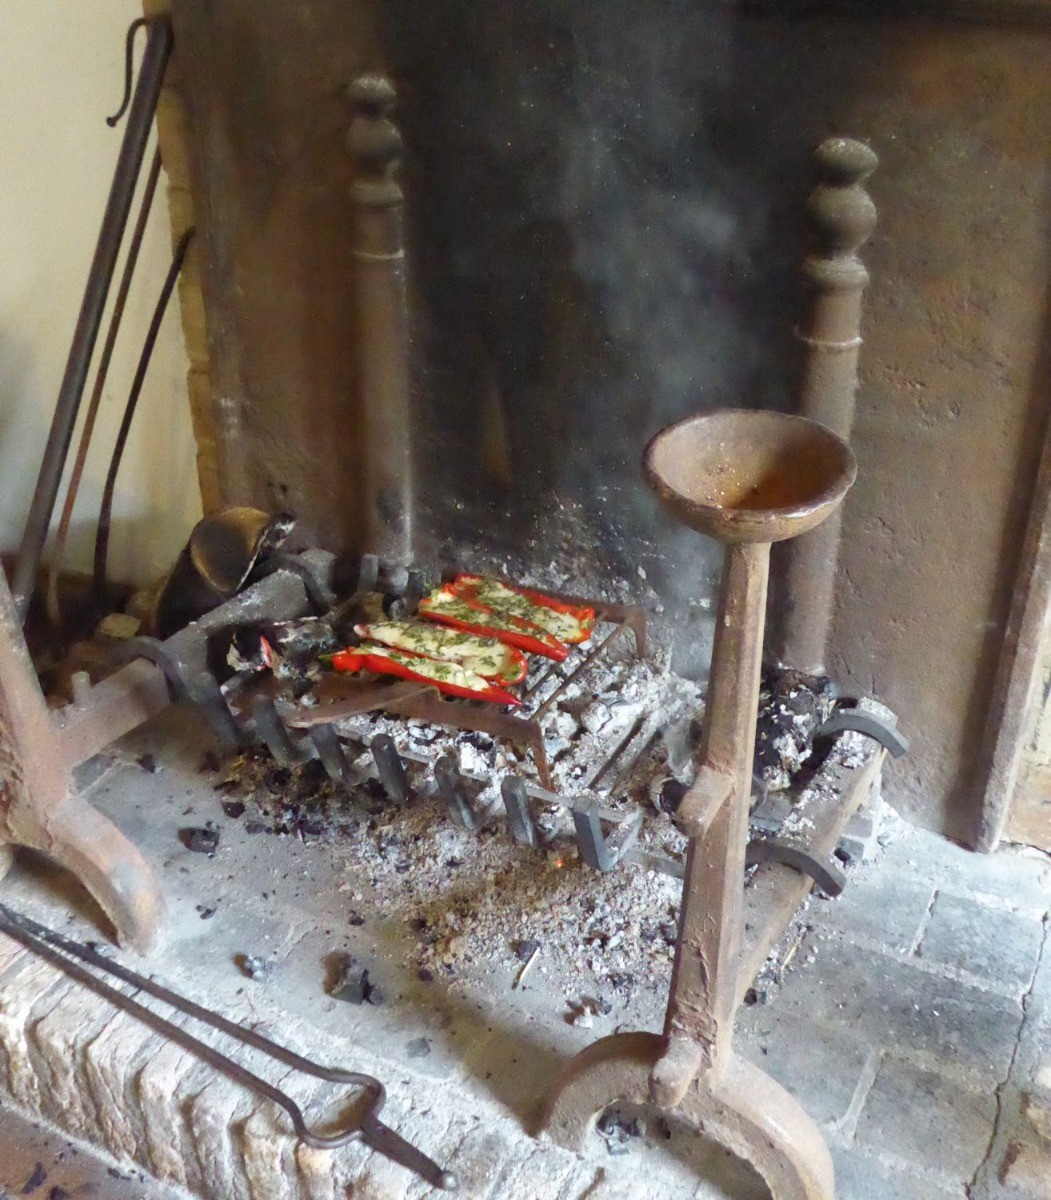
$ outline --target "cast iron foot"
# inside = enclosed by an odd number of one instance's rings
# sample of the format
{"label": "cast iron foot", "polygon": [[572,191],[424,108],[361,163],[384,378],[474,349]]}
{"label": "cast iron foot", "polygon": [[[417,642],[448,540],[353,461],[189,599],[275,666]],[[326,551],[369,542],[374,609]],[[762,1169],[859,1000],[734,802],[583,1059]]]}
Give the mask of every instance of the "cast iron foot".
{"label": "cast iron foot", "polygon": [[[164,903],[153,872],[136,848],[109,820],[76,794],[47,809],[23,812],[16,803],[3,817],[3,838],[8,842],[33,848],[74,874],[90,893],[116,928],[119,943],[146,955],[155,945],[164,919]],[[0,879],[11,862],[12,846],[0,844]]]}
{"label": "cast iron foot", "polygon": [[[818,1127],[797,1102],[769,1076],[730,1052],[720,1067],[697,1077],[673,1113],[751,1164],[770,1189],[774,1200],[834,1200],[834,1174],[830,1155]],[[627,1033],[598,1040],[572,1060],[549,1101],[540,1123],[557,1143],[579,1150],[602,1112],[614,1103],[650,1104],[650,1074],[663,1052],[665,1039],[655,1034]]]}

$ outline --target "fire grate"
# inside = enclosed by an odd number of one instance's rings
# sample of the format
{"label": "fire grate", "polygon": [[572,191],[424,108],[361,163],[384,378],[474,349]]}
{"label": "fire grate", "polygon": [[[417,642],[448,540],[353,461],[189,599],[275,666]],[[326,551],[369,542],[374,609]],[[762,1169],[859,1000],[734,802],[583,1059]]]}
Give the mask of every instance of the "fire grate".
{"label": "fire grate", "polygon": [[[554,781],[542,722],[574,688],[579,693],[630,632],[635,660],[642,661],[646,650],[646,614],[641,607],[549,591],[558,600],[595,609],[596,631],[588,647],[576,649],[565,662],[533,664],[523,690],[524,710],[500,710],[443,698],[434,688],[414,683],[365,682],[345,676],[325,676],[311,701],[295,703],[276,695],[272,679],[253,679],[235,701],[241,727],[263,742],[281,765],[300,765],[316,757],[334,783],[350,788],[363,782],[360,764],[364,753],[390,801],[404,805],[413,789],[410,774],[430,782],[455,822],[472,831],[502,816],[509,835],[520,844],[537,848],[545,841],[536,812],[560,809],[568,816],[581,860],[598,871],[609,871],[626,858],[679,875],[682,866],[672,858],[634,850],[644,817],[640,806],[618,809],[606,801],[623,787],[669,717],[667,710],[640,714],[585,771],[567,795]],[[465,767],[438,740],[434,748],[411,742],[404,731],[420,724],[488,738],[526,756],[518,769],[501,774]],[[393,593],[400,615],[413,616],[423,591],[418,575],[409,571]],[[379,586],[367,563],[360,575],[366,587]],[[393,718],[377,729],[377,714]]]}

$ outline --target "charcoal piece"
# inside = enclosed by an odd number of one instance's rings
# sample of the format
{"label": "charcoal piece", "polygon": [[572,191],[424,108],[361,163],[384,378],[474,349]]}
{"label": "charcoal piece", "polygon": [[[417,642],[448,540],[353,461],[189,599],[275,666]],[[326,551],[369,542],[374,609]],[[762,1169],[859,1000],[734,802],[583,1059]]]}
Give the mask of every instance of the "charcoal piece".
{"label": "charcoal piece", "polygon": [[219,830],[211,827],[186,827],[179,830],[178,836],[183,845],[192,852],[214,855],[219,845],[220,839]]}
{"label": "charcoal piece", "polygon": [[431,1043],[426,1037],[420,1037],[410,1041],[407,1046],[407,1057],[413,1059],[429,1056],[431,1049]]}
{"label": "charcoal piece", "polygon": [[628,1116],[616,1108],[609,1108],[602,1114],[596,1126],[596,1130],[605,1141],[608,1153],[615,1155],[627,1154],[630,1149],[630,1140],[642,1137],[642,1130],[638,1118]]}
{"label": "charcoal piece", "polygon": [[259,630],[255,628],[233,630],[223,629],[207,637],[206,658],[208,668],[221,685],[237,675],[252,675],[267,670],[269,666]]}
{"label": "charcoal piece", "polygon": [[365,925],[365,919],[361,914],[356,911],[352,911],[348,916],[348,924],[355,927],[359,927]]}
{"label": "charcoal piece", "polygon": [[326,989],[329,995],[336,999],[357,1005],[368,1003],[375,1006],[382,1004],[385,998],[383,990],[370,979],[368,969],[361,969],[352,955],[345,953],[331,955],[327,961],[329,970],[329,981]]}
{"label": "charcoal piece", "polygon": [[796,671],[776,669],[764,673],[760,692],[754,765],[754,774],[762,786],[775,792],[790,787],[793,778],[810,757],[815,732],[831,715],[836,699],[835,687],[829,677],[808,675]]}
{"label": "charcoal piece", "polygon": [[265,823],[255,820],[249,820],[245,826],[245,832],[250,835],[256,835],[268,831],[268,827]]}
{"label": "charcoal piece", "polygon": [[31,1194],[43,1185],[47,1177],[47,1172],[44,1166],[41,1162],[37,1162],[34,1169],[21,1190],[21,1195],[26,1196]]}
{"label": "charcoal piece", "polygon": [[218,905],[214,904],[199,905],[196,906],[196,910],[202,920],[210,919],[215,913]]}
{"label": "charcoal piece", "polygon": [[145,753],[137,758],[137,763],[144,772],[152,774],[156,773],[158,769],[158,765],[155,756],[149,753]]}
{"label": "charcoal piece", "polygon": [[287,766],[274,766],[263,773],[263,784],[272,795],[279,795],[285,792],[292,780],[292,772]]}
{"label": "charcoal piece", "polygon": [[659,809],[668,814],[673,814],[677,812],[688,790],[688,785],[674,778],[667,778],[661,786],[658,801]]}
{"label": "charcoal piece", "polygon": [[275,674],[279,678],[295,678],[317,664],[321,655],[336,652],[343,645],[329,621],[325,618],[308,617],[265,626],[260,631],[268,644],[276,653],[279,660],[274,663]]}
{"label": "charcoal piece", "polygon": [[232,819],[240,818],[246,810],[246,806],[243,802],[226,800],[221,802],[221,806],[223,811],[226,816]]}
{"label": "charcoal piece", "polygon": [[524,962],[529,960],[540,948],[541,942],[536,939],[521,939],[515,945],[515,952],[518,959]]}
{"label": "charcoal piece", "polygon": [[237,954],[233,960],[244,975],[258,981],[263,981],[269,976],[272,964],[258,956],[243,954]]}

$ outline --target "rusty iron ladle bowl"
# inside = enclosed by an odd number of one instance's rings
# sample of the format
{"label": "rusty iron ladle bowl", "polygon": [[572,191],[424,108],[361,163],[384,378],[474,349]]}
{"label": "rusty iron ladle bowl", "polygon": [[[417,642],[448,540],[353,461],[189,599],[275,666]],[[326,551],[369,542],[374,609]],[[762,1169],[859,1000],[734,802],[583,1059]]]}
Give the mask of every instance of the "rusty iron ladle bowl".
{"label": "rusty iron ladle bowl", "polygon": [[802,417],[761,410],[720,409],[687,417],[655,434],[646,447],[643,463],[648,480],[669,511],[688,526],[725,543],[773,542],[799,536],[822,522],[836,508],[856,478],[857,462],[847,443],[823,425]]}

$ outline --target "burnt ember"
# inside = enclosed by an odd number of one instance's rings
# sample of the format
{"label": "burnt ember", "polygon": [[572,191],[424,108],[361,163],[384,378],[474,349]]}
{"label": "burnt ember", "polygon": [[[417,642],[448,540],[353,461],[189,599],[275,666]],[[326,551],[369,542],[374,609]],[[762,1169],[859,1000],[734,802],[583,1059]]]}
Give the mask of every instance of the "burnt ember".
{"label": "burnt ember", "polygon": [[771,670],[764,673],[760,692],[755,755],[755,776],[762,789],[781,792],[791,786],[793,779],[811,756],[814,736],[817,730],[832,714],[837,696],[832,681],[826,676],[812,676],[790,670]]}
{"label": "burnt ember", "polygon": [[239,970],[246,976],[257,981],[265,981],[271,973],[273,964],[269,961],[259,956],[246,954],[237,954],[234,960]]}
{"label": "burnt ember", "polygon": [[341,955],[333,966],[334,976],[328,990],[333,998],[344,1002],[359,1005],[366,1003],[375,1006],[382,1004],[384,999],[382,989],[371,980],[369,970],[360,967],[351,955]]}
{"label": "burnt ember", "polygon": [[187,827],[179,830],[179,839],[186,848],[193,852],[214,855],[220,843],[220,833],[218,829],[210,825],[206,827]]}
{"label": "burnt ember", "polygon": [[603,1112],[596,1125],[596,1130],[605,1142],[608,1152],[612,1155],[623,1155],[629,1153],[631,1141],[645,1136],[638,1117],[629,1115],[614,1107]]}

